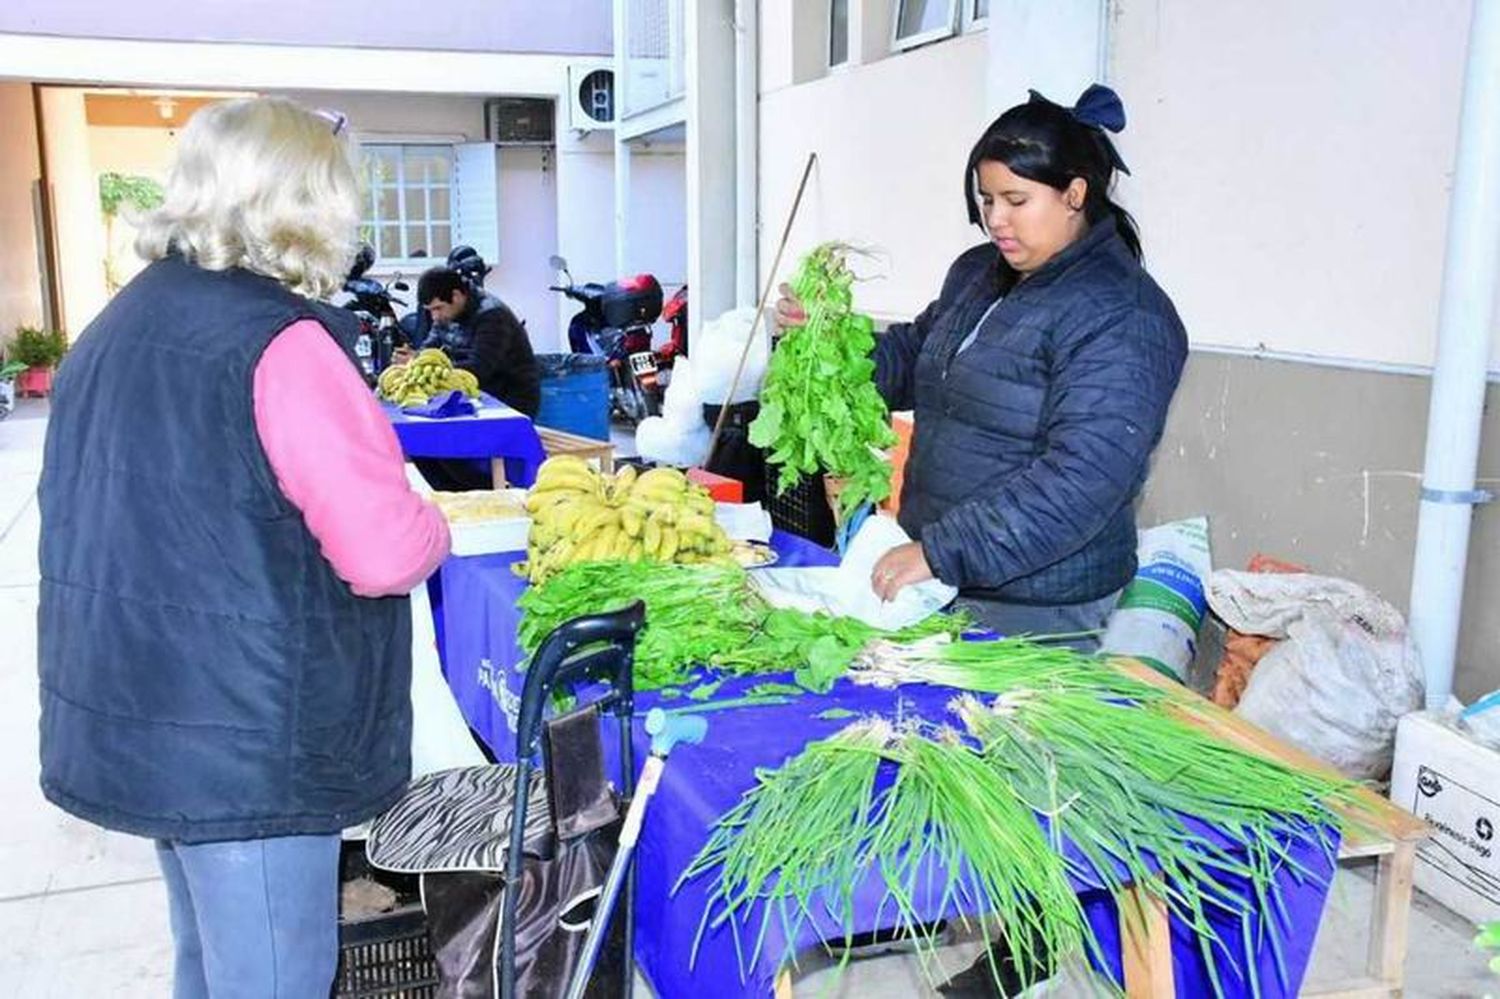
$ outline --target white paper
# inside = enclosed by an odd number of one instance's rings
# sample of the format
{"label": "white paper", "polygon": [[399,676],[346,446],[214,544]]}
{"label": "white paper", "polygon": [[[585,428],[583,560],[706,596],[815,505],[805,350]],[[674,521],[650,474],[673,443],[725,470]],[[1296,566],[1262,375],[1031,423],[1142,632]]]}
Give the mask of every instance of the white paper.
{"label": "white paper", "polygon": [[743,541],[769,542],[773,526],[770,515],[759,502],[744,504],[717,502],[715,506],[715,519],[724,530],[731,540]]}
{"label": "white paper", "polygon": [[751,577],[772,605],[822,611],[854,617],[867,624],[887,630],[895,630],[917,623],[947,605],[957,596],[957,590],[935,579],[903,587],[892,602],[881,602],[871,583],[874,565],[888,550],[911,540],[892,517],[877,515],[867,518],[851,542],[839,567],[779,568],[760,569]]}

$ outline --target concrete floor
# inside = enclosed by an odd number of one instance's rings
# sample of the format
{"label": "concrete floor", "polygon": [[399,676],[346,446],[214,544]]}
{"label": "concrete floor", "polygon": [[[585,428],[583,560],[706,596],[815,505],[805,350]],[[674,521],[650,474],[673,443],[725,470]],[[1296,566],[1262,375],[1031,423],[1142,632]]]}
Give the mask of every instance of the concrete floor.
{"label": "concrete floor", "polygon": [[[45,404],[28,400],[0,428],[0,637],[0,797],[7,814],[0,826],[0,997],[150,999],[169,996],[171,949],[164,894],[149,843],[135,838],[109,833],[69,818],[45,802],[37,788],[35,640],[37,516],[34,496],[46,416]],[[1412,920],[1406,996],[1430,998],[1500,995],[1500,981],[1487,975],[1483,958],[1471,949],[1472,927],[1420,896]],[[1319,934],[1310,982],[1359,973],[1363,963],[1370,884],[1366,871],[1341,872]],[[808,967],[798,981],[798,993],[864,999],[892,999],[931,994],[912,958],[901,954],[859,961],[836,983],[830,970]],[[969,944],[950,948],[940,956],[947,972],[965,966],[975,947]],[[1035,991],[1054,997],[1089,993],[1075,977]]]}

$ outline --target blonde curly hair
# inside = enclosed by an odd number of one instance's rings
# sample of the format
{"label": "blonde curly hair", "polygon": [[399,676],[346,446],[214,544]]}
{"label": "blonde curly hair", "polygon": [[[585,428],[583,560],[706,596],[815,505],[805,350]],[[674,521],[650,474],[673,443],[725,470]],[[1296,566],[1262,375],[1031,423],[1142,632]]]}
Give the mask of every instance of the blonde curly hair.
{"label": "blonde curly hair", "polygon": [[134,246],[143,259],[156,260],[174,251],[208,271],[241,267],[272,278],[300,294],[321,299],[339,289],[353,257],[360,220],[361,191],[353,144],[337,119],[282,98],[258,97],[216,103],[195,113],[182,133],[176,158],[168,174],[162,205],[144,218]]}

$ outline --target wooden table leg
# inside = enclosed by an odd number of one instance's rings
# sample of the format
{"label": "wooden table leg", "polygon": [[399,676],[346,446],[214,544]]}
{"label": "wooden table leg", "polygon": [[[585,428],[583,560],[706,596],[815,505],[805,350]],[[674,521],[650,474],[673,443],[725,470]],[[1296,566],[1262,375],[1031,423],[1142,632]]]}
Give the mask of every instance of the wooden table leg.
{"label": "wooden table leg", "polygon": [[1131,886],[1119,899],[1123,963],[1126,995],[1132,999],[1173,999],[1175,993],[1168,914],[1164,900],[1137,886]]}
{"label": "wooden table leg", "polygon": [[492,488],[497,489],[502,489],[507,487],[507,480],[503,458],[491,458],[492,484]]}
{"label": "wooden table leg", "polygon": [[1404,980],[1404,964],[1407,950],[1410,908],[1412,897],[1416,843],[1399,841],[1392,853],[1380,857],[1376,878],[1367,961],[1367,973],[1379,982],[1398,988]]}

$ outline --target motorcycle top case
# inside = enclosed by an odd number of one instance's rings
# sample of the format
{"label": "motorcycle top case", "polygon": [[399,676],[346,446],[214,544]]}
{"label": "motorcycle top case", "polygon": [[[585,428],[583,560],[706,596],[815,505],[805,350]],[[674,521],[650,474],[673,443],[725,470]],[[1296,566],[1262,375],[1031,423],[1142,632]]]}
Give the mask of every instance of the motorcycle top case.
{"label": "motorcycle top case", "polygon": [[653,323],[661,314],[663,303],[663,291],[655,276],[643,274],[615,282],[608,286],[600,304],[605,326],[622,327],[637,323]]}

